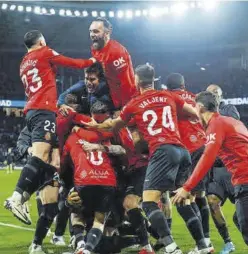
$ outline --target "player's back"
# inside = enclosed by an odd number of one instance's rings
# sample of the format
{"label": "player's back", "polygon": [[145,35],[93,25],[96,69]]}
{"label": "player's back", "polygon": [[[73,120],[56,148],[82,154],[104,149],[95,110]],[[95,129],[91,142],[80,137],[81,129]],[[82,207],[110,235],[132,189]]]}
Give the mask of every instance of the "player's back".
{"label": "player's back", "polygon": [[144,139],[148,142],[150,153],[151,154],[160,146],[164,144],[173,144],[183,146],[180,139],[180,135],[178,129],[177,108],[182,108],[184,103],[178,96],[174,95],[168,91],[163,91],[149,90],[142,94],[137,97],[129,103],[133,105],[132,108],[132,113],[139,130],[143,135]]}
{"label": "player's back", "polygon": [[[82,138],[78,137],[76,133],[72,133],[68,138],[65,145],[65,148],[70,155],[74,165],[74,181],[75,185],[91,185],[112,186],[116,186],[116,179],[114,170],[112,166],[111,161],[106,152],[99,151],[85,152],[82,147],[84,141]],[[105,142],[102,143],[106,144]]]}
{"label": "player's back", "polygon": [[[224,141],[220,149],[219,156],[225,165],[228,169],[233,175],[232,180],[233,184],[235,185],[242,182],[247,182],[248,178],[248,171],[246,170],[248,167],[248,130],[242,122],[231,117],[222,116],[216,113],[211,120],[211,124],[214,124],[216,126],[221,126],[222,132],[224,136]],[[215,139],[215,133],[211,133],[208,137],[208,143],[211,139]]]}
{"label": "player's back", "polygon": [[[194,117],[195,118],[190,118],[185,114],[183,112],[179,112],[178,117],[178,125],[181,138],[182,142],[186,147],[189,151],[191,153],[195,151],[204,145],[206,138],[205,132],[199,120]],[[195,107],[196,103],[195,102],[195,94],[185,90],[173,90],[172,92],[178,95],[186,102],[194,107]]]}
{"label": "player's back", "polygon": [[56,110],[57,95],[56,86],[56,70],[54,66],[50,62],[51,57],[55,56],[58,54],[46,46],[41,48],[27,53],[24,57],[21,63],[20,68],[20,76],[24,86],[25,91],[27,98],[27,103],[24,110],[26,114],[26,112],[31,109],[40,109],[47,110],[55,112]]}

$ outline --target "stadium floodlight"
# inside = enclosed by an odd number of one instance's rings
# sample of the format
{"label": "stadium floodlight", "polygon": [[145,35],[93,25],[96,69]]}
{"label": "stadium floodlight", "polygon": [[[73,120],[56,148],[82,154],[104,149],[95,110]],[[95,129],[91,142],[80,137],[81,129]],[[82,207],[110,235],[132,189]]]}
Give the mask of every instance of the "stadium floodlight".
{"label": "stadium floodlight", "polygon": [[47,14],[47,12],[46,8],[43,7],[41,10],[42,14]]}
{"label": "stadium floodlight", "polygon": [[130,18],[129,19],[133,17],[133,11],[131,10],[127,10],[126,13],[126,18]]}
{"label": "stadium floodlight", "polygon": [[218,4],[216,0],[206,0],[208,1],[204,1],[203,4],[203,8],[208,11],[212,11],[212,10],[216,9],[217,5]]}
{"label": "stadium floodlight", "polygon": [[106,17],[106,15],[105,11],[100,11],[100,16],[102,17]]}
{"label": "stadium floodlight", "polygon": [[42,9],[38,6],[37,5],[34,9],[34,13],[39,14],[40,14],[41,10]]}
{"label": "stadium floodlight", "polygon": [[162,10],[158,8],[151,8],[149,11],[149,15],[152,17],[158,17],[162,15]]}
{"label": "stadium floodlight", "polygon": [[171,12],[175,14],[176,15],[183,15],[188,9],[188,5],[185,3],[177,3],[171,6]]}
{"label": "stadium floodlight", "polygon": [[70,10],[66,10],[66,15],[68,16],[72,16],[72,11]]}
{"label": "stadium floodlight", "polygon": [[87,17],[88,16],[88,12],[84,10],[82,13],[83,15],[83,17]]}
{"label": "stadium floodlight", "polygon": [[31,6],[27,6],[26,8],[26,12],[31,12],[32,11],[32,7]]}
{"label": "stadium floodlight", "polygon": [[53,14],[57,14],[56,13],[55,9],[51,8],[53,9],[50,9],[50,14],[55,15]]}
{"label": "stadium floodlight", "polygon": [[98,12],[96,11],[92,11],[91,15],[93,16],[91,17],[97,17],[98,16]]}
{"label": "stadium floodlight", "polygon": [[12,11],[16,9],[16,5],[11,5],[10,8],[11,12]]}
{"label": "stadium floodlight", "polygon": [[124,14],[124,12],[120,10],[117,12],[117,17],[119,18],[123,18]]}
{"label": "stadium floodlight", "polygon": [[205,71],[207,69],[203,67],[200,68],[201,71]]}
{"label": "stadium floodlight", "polygon": [[65,14],[65,10],[64,9],[60,9],[59,14],[59,15],[64,16]]}
{"label": "stadium floodlight", "polygon": [[8,8],[8,4],[4,3],[3,3],[1,7],[4,11],[5,10]]}
{"label": "stadium floodlight", "polygon": [[148,14],[148,10],[144,9],[142,12],[143,16],[147,16]]}
{"label": "stadium floodlight", "polygon": [[22,12],[24,10],[24,6],[19,5],[18,8],[17,6],[18,11]]}
{"label": "stadium floodlight", "polygon": [[141,15],[141,10],[136,10],[135,12],[135,16],[140,17]]}
{"label": "stadium floodlight", "polygon": [[109,11],[109,15],[108,13],[109,17],[113,18],[111,17],[115,17],[113,16],[115,15],[113,11]]}
{"label": "stadium floodlight", "polygon": [[74,15],[78,17],[79,15],[80,17],[80,11],[76,10],[75,12],[74,10]]}

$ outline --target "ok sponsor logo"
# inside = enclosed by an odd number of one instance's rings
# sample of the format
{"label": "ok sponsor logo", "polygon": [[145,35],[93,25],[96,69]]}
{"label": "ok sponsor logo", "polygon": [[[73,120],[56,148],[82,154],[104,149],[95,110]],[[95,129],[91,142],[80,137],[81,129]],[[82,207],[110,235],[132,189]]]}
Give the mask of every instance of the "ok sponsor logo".
{"label": "ok sponsor logo", "polygon": [[126,60],[125,62],[124,57],[121,57],[113,61],[113,65],[117,68],[115,69],[119,69],[125,66],[126,64]]}
{"label": "ok sponsor logo", "polygon": [[215,143],[216,139],[216,133],[210,133],[207,137],[206,145],[208,145],[214,143]]}

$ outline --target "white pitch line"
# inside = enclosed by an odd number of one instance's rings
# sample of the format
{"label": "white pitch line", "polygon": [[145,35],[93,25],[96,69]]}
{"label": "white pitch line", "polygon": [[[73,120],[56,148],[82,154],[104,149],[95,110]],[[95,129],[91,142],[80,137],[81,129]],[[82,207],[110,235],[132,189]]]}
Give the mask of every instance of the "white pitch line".
{"label": "white pitch line", "polygon": [[35,231],[35,229],[31,228],[24,227],[13,225],[15,224],[9,224],[0,222],[1,227],[2,226],[15,228],[24,230],[29,231]]}

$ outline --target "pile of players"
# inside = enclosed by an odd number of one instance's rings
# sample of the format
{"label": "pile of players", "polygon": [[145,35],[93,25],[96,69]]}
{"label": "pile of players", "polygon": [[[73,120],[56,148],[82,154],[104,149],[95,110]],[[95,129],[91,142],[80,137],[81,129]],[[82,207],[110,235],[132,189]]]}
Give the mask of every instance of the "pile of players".
{"label": "pile of players", "polygon": [[[155,72],[153,67],[146,64],[137,67],[134,72],[130,56],[125,48],[116,41],[110,39],[112,26],[106,19],[98,18],[91,23],[89,31],[92,42],[92,58],[85,60],[68,58],[47,47],[43,35],[38,31],[28,32],[24,37],[24,42],[28,50],[21,63],[20,74],[28,100],[25,110],[27,125],[19,139],[18,146],[23,154],[28,153],[30,157],[22,171],[13,195],[5,201],[5,207],[24,223],[31,225],[31,219],[25,202],[37,191],[40,201],[39,218],[37,222],[34,239],[29,249],[30,254],[44,254],[42,243],[56,215],[63,214],[64,219],[70,215],[70,225],[75,254],[104,253],[119,253],[122,248],[135,244],[140,246],[139,254],[153,254],[155,250],[163,248],[163,253],[182,254],[171,234],[170,195],[196,244],[196,248],[188,253],[195,254],[213,253],[214,249],[210,241],[209,228],[209,207],[220,234],[225,242],[222,254],[231,253],[235,248],[230,238],[221,207],[227,197],[236,202],[236,211],[234,220],[245,241],[248,245],[248,216],[245,212],[248,207],[248,180],[247,163],[248,131],[242,123],[234,118],[240,117],[234,107],[221,104],[222,91],[218,86],[212,85],[196,96],[186,90],[183,76],[175,73],[168,76],[166,83],[168,90],[158,91],[154,89]],[[78,68],[85,68],[85,80],[80,82],[61,95],[57,103],[55,76],[56,72],[56,65]],[[149,235],[157,239],[157,243],[151,247]],[[53,242],[61,241],[59,233],[53,237]],[[219,111],[225,115],[234,117],[220,116]],[[128,238],[122,235],[133,235]],[[63,202],[58,202],[60,196]]]}

